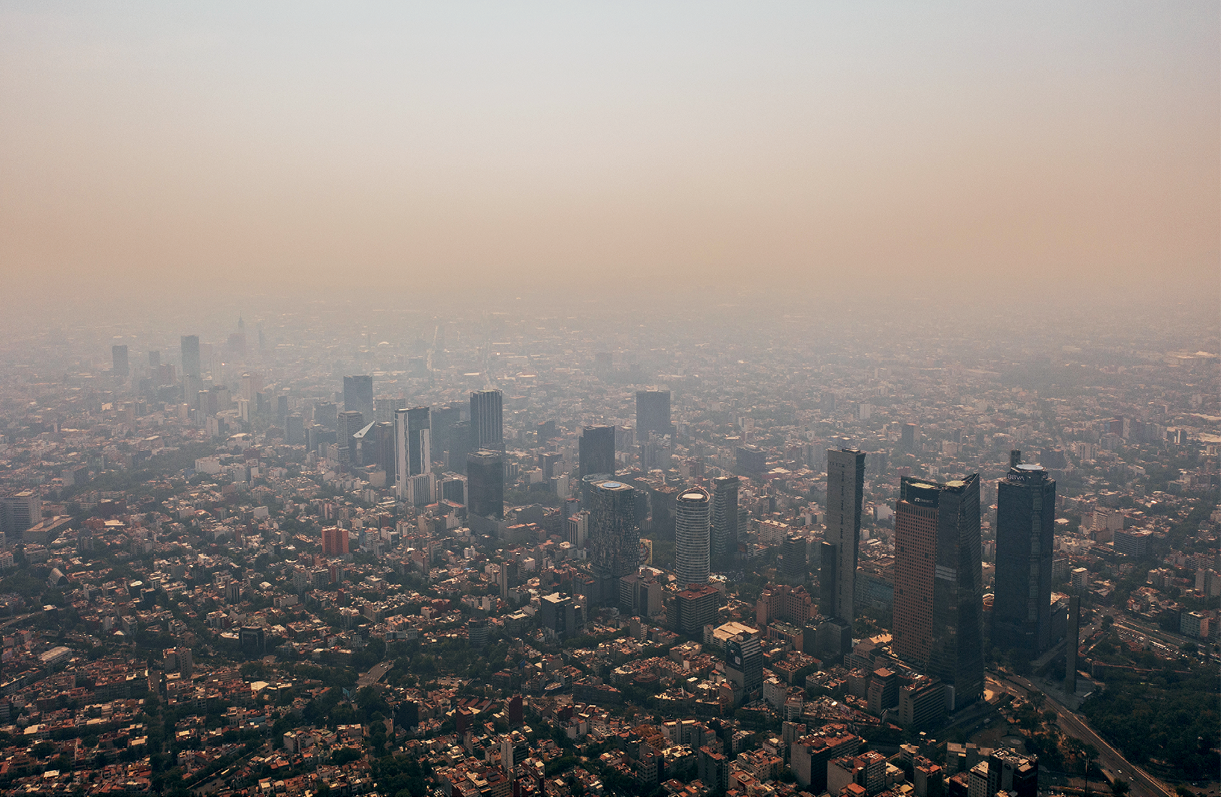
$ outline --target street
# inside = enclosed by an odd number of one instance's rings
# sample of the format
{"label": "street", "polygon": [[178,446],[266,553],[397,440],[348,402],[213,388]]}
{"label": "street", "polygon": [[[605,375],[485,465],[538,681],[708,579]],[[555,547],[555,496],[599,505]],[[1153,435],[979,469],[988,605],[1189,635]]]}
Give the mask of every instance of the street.
{"label": "street", "polygon": [[[1040,692],[1046,696],[1045,706],[1056,713],[1062,730],[1069,735],[1093,745],[1098,751],[1097,765],[1112,778],[1118,777],[1130,783],[1132,797],[1174,797],[1174,791],[1142,769],[1130,763],[1086,724],[1082,719],[1027,679],[1016,675],[1007,675],[1002,678],[1005,684],[1020,689],[1023,696],[1030,692]],[[990,678],[995,683],[1000,683],[1000,679]]]}

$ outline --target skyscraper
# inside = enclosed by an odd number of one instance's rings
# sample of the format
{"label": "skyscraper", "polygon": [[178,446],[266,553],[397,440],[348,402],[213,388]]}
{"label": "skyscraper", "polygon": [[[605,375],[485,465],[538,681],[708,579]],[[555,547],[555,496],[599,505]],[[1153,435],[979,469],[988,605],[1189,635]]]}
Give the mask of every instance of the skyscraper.
{"label": "skyscraper", "polygon": [[372,422],[375,418],[375,406],[373,394],[373,379],[371,375],[343,376],[343,398],[345,410],[361,412],[363,417]]}
{"label": "skyscraper", "polygon": [[128,345],[112,345],[112,372],[115,376],[126,377],[130,374]]}
{"label": "skyscraper", "polygon": [[477,449],[496,450],[504,450],[502,419],[503,394],[498,390],[486,390],[470,393],[470,416],[473,448]]}
{"label": "skyscraper", "polygon": [[430,411],[427,406],[408,409],[399,409],[394,411],[394,472],[396,495],[401,500],[407,500],[411,477],[431,473],[431,448]]}
{"label": "skyscraper", "polygon": [[1066,661],[1064,683],[1064,691],[1069,695],[1075,695],[1077,682],[1077,657],[1080,640],[1080,595],[1074,595],[1069,598],[1067,638],[1066,643]]}
{"label": "skyscraper", "polygon": [[916,425],[913,423],[905,423],[901,428],[901,439],[900,444],[903,449],[907,451],[914,451],[916,444]]}
{"label": "skyscraper", "polygon": [[822,549],[822,561],[820,573],[820,611],[824,616],[841,618],[851,625],[854,618],[855,579],[858,561],[865,464],[865,454],[857,449],[827,450],[826,544]]}
{"label": "skyscraper", "polygon": [[599,474],[613,475],[615,471],[615,426],[586,426],[583,430],[578,442],[579,477],[583,478],[590,475]]}
{"label": "skyscraper", "polygon": [[285,421],[285,442],[289,445],[303,445],[305,442],[305,429],[303,417],[298,413],[293,413],[286,416]]}
{"label": "skyscraper", "polygon": [[639,559],[639,523],[635,512],[636,491],[630,486],[613,479],[592,484],[589,547],[592,569],[597,582],[595,586],[600,601],[618,601],[618,578],[637,572]]}
{"label": "skyscraper", "polygon": [[394,473],[396,497],[400,500],[405,500],[407,493],[407,480],[410,475],[409,463],[408,424],[408,412],[405,408],[394,411],[393,418],[395,457]]}
{"label": "skyscraper", "polygon": [[467,455],[472,451],[471,447],[473,434],[470,420],[462,420],[454,423],[450,430],[448,447],[447,448],[448,464],[451,469],[460,473],[465,473]]}
{"label": "skyscraper", "polygon": [[978,475],[941,484],[910,477],[902,478],[895,519],[894,653],[955,689],[953,707],[965,706],[981,696],[983,689],[982,580]]}
{"label": "skyscraper", "polygon": [[431,435],[430,410],[427,406],[407,409],[408,429],[407,433],[408,451],[408,465],[410,476],[431,472]]}
{"label": "skyscraper", "polygon": [[1011,453],[1010,471],[998,484],[996,530],[996,567],[991,639],[994,646],[1011,649],[1017,648],[1036,656],[1046,650],[1051,642],[1051,619],[1050,602],[1053,560],[1056,483],[1041,466],[1020,464],[1020,451]]}
{"label": "skyscraper", "polygon": [[345,411],[338,414],[337,423],[337,444],[340,463],[346,466],[359,464],[358,460],[353,458],[357,443],[354,437],[366,425],[361,412],[355,411]]}
{"label": "skyscraper", "polygon": [[[465,402],[452,402],[432,408],[431,417],[431,447],[434,460],[447,461],[450,469],[460,471],[465,464],[465,454],[469,449],[469,426],[465,432],[467,439],[462,440],[458,451],[459,457],[454,458],[455,450],[454,443],[456,439],[455,426],[462,421],[463,413],[469,410]],[[448,452],[449,458],[445,458]]]}
{"label": "skyscraper", "polygon": [[408,406],[406,398],[402,397],[388,396],[376,396],[373,401],[374,411],[374,419],[379,422],[383,422],[392,423],[394,411],[398,409],[402,409]]}
{"label": "skyscraper", "polygon": [[674,435],[674,429],[671,423],[670,390],[649,390],[636,392],[636,432],[637,440],[643,443],[647,441],[650,431],[659,435]]}
{"label": "skyscraper", "polygon": [[738,521],[739,517],[738,504],[739,477],[735,476],[714,478],[711,517],[711,559],[717,568],[725,569],[731,566],[738,547]]}
{"label": "skyscraper", "polygon": [[180,340],[182,367],[182,377],[191,377],[197,379],[201,378],[201,363],[199,337],[194,335],[182,336]]}
{"label": "skyscraper", "polygon": [[676,564],[675,569],[679,587],[685,588],[693,584],[706,584],[709,578],[710,562],[710,494],[702,488],[694,487],[679,494],[676,503],[676,545],[675,550]]}
{"label": "skyscraper", "polygon": [[785,581],[791,584],[799,584],[805,581],[808,576],[808,559],[807,555],[808,541],[806,537],[796,533],[788,533],[780,545],[782,551],[778,565],[779,572]]}
{"label": "skyscraper", "polygon": [[468,508],[471,513],[484,517],[503,519],[504,513],[504,479],[502,455],[499,451],[489,450],[480,450],[467,455],[467,482]]}

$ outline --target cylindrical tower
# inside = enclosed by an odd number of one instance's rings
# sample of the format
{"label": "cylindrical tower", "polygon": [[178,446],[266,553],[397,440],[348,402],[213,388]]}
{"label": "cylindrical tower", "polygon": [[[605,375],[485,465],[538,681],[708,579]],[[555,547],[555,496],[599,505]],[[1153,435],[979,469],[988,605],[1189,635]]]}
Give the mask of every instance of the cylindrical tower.
{"label": "cylindrical tower", "polygon": [[710,494],[701,487],[693,487],[680,494],[676,501],[676,572],[681,588],[693,584],[704,584],[708,582],[710,567]]}

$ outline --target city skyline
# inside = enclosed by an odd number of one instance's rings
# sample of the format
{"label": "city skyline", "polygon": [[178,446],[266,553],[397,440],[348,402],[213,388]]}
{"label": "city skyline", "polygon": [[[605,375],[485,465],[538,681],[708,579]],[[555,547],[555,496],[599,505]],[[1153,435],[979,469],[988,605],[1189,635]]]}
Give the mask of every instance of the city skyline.
{"label": "city skyline", "polygon": [[1221,4],[1214,0],[1162,4],[778,3],[462,4],[84,4],[5,0],[0,14],[0,600],[0,794],[429,795],[464,797],[794,797],[1061,797],[1065,794],[1216,797],[1221,765],[1221,392]]}

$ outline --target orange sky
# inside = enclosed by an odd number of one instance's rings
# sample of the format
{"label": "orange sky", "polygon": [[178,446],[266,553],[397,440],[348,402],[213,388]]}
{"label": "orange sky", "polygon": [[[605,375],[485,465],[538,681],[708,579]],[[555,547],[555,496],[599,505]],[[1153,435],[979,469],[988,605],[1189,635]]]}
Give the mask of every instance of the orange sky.
{"label": "orange sky", "polygon": [[583,289],[606,281],[672,291],[691,283],[767,286],[822,294],[892,292],[910,275],[978,289],[1002,283],[1019,296],[1052,290],[1217,290],[1221,208],[1221,4],[1210,2],[961,5],[869,4],[857,9],[803,4],[443,4],[313,8],[298,4],[3,4],[0,15],[0,262],[6,284],[20,291],[160,290],[210,293],[333,286],[452,290],[462,284]]}

